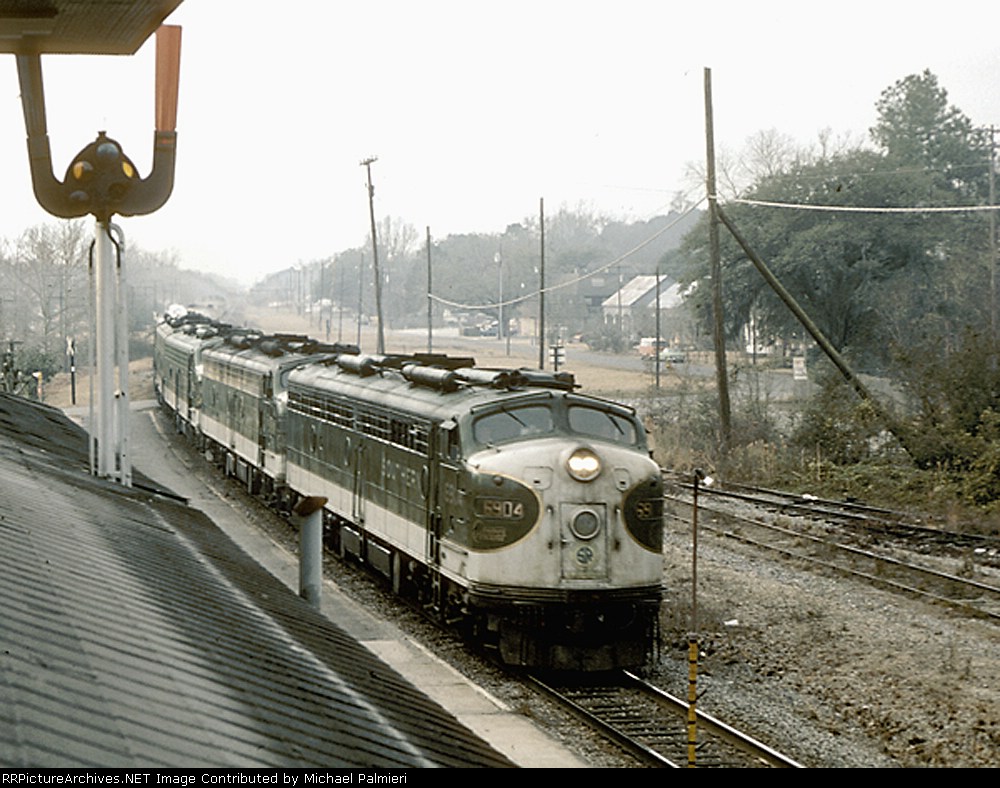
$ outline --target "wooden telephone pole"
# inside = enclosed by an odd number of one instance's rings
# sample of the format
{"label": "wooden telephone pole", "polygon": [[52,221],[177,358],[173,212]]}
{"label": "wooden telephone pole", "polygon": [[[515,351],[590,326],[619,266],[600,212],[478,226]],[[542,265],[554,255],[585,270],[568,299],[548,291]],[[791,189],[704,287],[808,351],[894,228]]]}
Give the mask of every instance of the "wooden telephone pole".
{"label": "wooden telephone pole", "polygon": [[706,181],[709,210],[709,239],[713,308],[713,335],[716,363],[717,384],[719,395],[719,406],[721,445],[723,455],[727,454],[731,443],[731,405],[729,396],[725,344],[721,274],[721,261],[718,207],[717,200],[711,79],[711,69],[704,68],[704,83],[706,126]]}

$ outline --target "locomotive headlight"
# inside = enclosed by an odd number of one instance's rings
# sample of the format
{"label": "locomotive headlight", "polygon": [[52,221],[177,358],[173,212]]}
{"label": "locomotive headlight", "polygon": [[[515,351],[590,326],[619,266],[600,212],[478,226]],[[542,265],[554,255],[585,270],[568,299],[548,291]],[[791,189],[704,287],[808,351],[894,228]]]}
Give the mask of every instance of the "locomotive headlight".
{"label": "locomotive headlight", "polygon": [[593,481],[601,472],[601,464],[599,458],[592,450],[585,448],[577,448],[570,456],[567,461],[567,470],[574,479],[583,482]]}

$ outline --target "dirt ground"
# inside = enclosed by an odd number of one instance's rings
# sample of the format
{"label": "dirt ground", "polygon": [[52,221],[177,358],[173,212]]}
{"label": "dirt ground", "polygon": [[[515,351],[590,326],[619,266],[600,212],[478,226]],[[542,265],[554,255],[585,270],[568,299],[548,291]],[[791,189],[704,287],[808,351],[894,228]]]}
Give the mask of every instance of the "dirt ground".
{"label": "dirt ground", "polygon": [[[702,657],[699,694],[704,692],[703,706],[729,721],[735,721],[810,766],[945,767],[1000,767],[1000,627],[997,622],[967,618],[944,607],[875,587],[869,583],[763,556],[717,536],[706,536],[699,545],[698,624]],[[682,526],[668,526],[664,576],[671,595],[666,631],[673,634],[673,648],[664,672],[675,679],[674,691],[685,692],[684,652],[690,627],[691,593],[691,539]]]}
{"label": "dirt ground", "polygon": [[[538,350],[531,340],[524,338],[512,338],[508,353],[506,344],[490,338],[457,338],[441,332],[434,335],[434,352],[473,356],[480,367],[538,368]],[[611,398],[637,396],[649,390],[653,377],[647,372],[608,369],[600,366],[575,362],[567,365],[565,369],[573,373],[582,391]],[[304,334],[325,340],[325,332],[321,332],[312,320],[287,311],[258,309],[248,311],[247,324],[267,332]],[[129,395],[133,403],[154,397],[152,382],[152,359],[147,357],[130,361]],[[413,353],[426,351],[426,334],[422,331],[389,331],[386,335],[387,353]],[[59,373],[44,385],[43,401],[61,408],[72,407],[72,385],[69,373]],[[87,369],[80,367],[76,374],[76,407],[87,407],[89,400],[89,378]],[[375,329],[366,325],[362,331],[362,347],[367,350],[376,346]],[[666,389],[678,383],[665,369],[661,377],[661,386]],[[352,343],[357,337],[354,327],[343,340]],[[569,345],[569,352],[572,359],[573,346]]]}
{"label": "dirt ground", "polygon": [[[531,338],[512,337],[507,353],[507,345],[494,338],[463,338],[451,336],[441,330],[433,335],[433,352],[473,356],[480,367],[538,368],[538,349]],[[573,373],[582,391],[599,396],[634,396],[648,390],[652,381],[650,373],[618,370],[609,371],[607,368],[572,360],[574,345],[570,344],[567,349],[571,360],[564,369]],[[269,332],[301,333],[326,340],[325,333],[321,333],[313,320],[287,312],[260,309],[248,311],[248,323]],[[409,331],[388,331],[385,337],[386,351],[393,353],[413,353],[427,351],[426,330]],[[362,330],[362,347],[367,353],[377,346],[374,327],[364,326]],[[353,343],[357,337],[356,328],[352,327],[350,331],[345,331],[343,341]],[[665,372],[660,383],[667,388],[673,384]],[[335,330],[329,341],[337,341]],[[547,361],[546,368],[552,369]]]}
{"label": "dirt ground", "polygon": [[[568,368],[575,376],[582,390],[593,395],[616,398],[640,395],[650,387],[650,374],[617,370],[611,372],[598,366],[576,364]],[[484,341],[475,345],[452,343],[441,339],[435,346],[435,351],[455,355],[472,355],[479,367],[537,367],[537,350],[526,344],[513,344],[509,355],[501,348],[490,348]],[[129,397],[135,402],[153,398],[152,358],[147,357],[130,361]],[[60,408],[73,407],[70,373],[60,373],[46,383],[43,390],[43,401]],[[427,346],[410,335],[394,334],[390,346],[391,351],[403,353],[422,352]],[[76,374],[76,407],[87,407],[89,402],[89,372],[81,368]],[[665,374],[662,386],[669,387],[670,383]]]}
{"label": "dirt ground", "polygon": [[[78,369],[76,373],[75,390],[75,403],[73,396],[73,381],[69,373],[59,373],[44,385],[42,398],[45,403],[62,409],[89,407],[90,397],[90,377],[88,369]],[[130,361],[129,396],[133,403],[154,398],[152,358],[147,357]]]}

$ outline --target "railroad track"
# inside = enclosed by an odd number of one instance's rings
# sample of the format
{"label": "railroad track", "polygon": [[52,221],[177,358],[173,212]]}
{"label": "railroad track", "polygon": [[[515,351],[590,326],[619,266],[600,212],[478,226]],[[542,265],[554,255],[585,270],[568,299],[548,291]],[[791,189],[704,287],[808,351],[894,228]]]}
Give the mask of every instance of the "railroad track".
{"label": "railroad track", "polygon": [[945,528],[941,523],[933,524],[933,517],[915,522],[912,514],[853,501],[826,499],[811,495],[794,493],[727,481],[720,489],[701,489],[709,497],[744,501],[783,513],[794,514],[841,523],[875,534],[894,536],[939,547],[956,548],[983,547],[985,552],[990,549],[1000,553],[1000,537],[955,531]]}
{"label": "railroad track", "polygon": [[[669,768],[685,767],[718,768],[799,768],[801,764],[703,712],[696,712],[693,729],[689,719],[688,704],[627,671],[621,671],[596,683],[557,683],[535,676],[527,677],[531,684],[646,765]],[[693,763],[689,744],[693,736],[695,743]]]}
{"label": "railroad track", "polygon": [[[747,487],[734,489],[728,482],[724,490],[715,489],[699,498],[699,511],[714,518],[701,517],[699,528],[797,560],[850,575],[899,592],[928,599],[960,610],[967,615],[1000,621],[1000,541],[994,537],[957,533],[904,522],[902,513],[848,502],[835,502]],[[685,494],[668,495],[668,499],[691,507],[693,498]],[[747,505],[758,511],[747,513]]]}

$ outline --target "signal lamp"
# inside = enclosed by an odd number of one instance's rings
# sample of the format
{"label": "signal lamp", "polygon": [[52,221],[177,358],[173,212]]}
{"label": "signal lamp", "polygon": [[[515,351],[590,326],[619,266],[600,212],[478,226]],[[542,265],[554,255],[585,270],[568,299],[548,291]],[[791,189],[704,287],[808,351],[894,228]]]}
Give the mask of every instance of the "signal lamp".
{"label": "signal lamp", "polygon": [[74,179],[81,181],[93,174],[94,169],[93,165],[88,161],[79,160],[81,161],[74,161],[71,167],[71,172]]}

